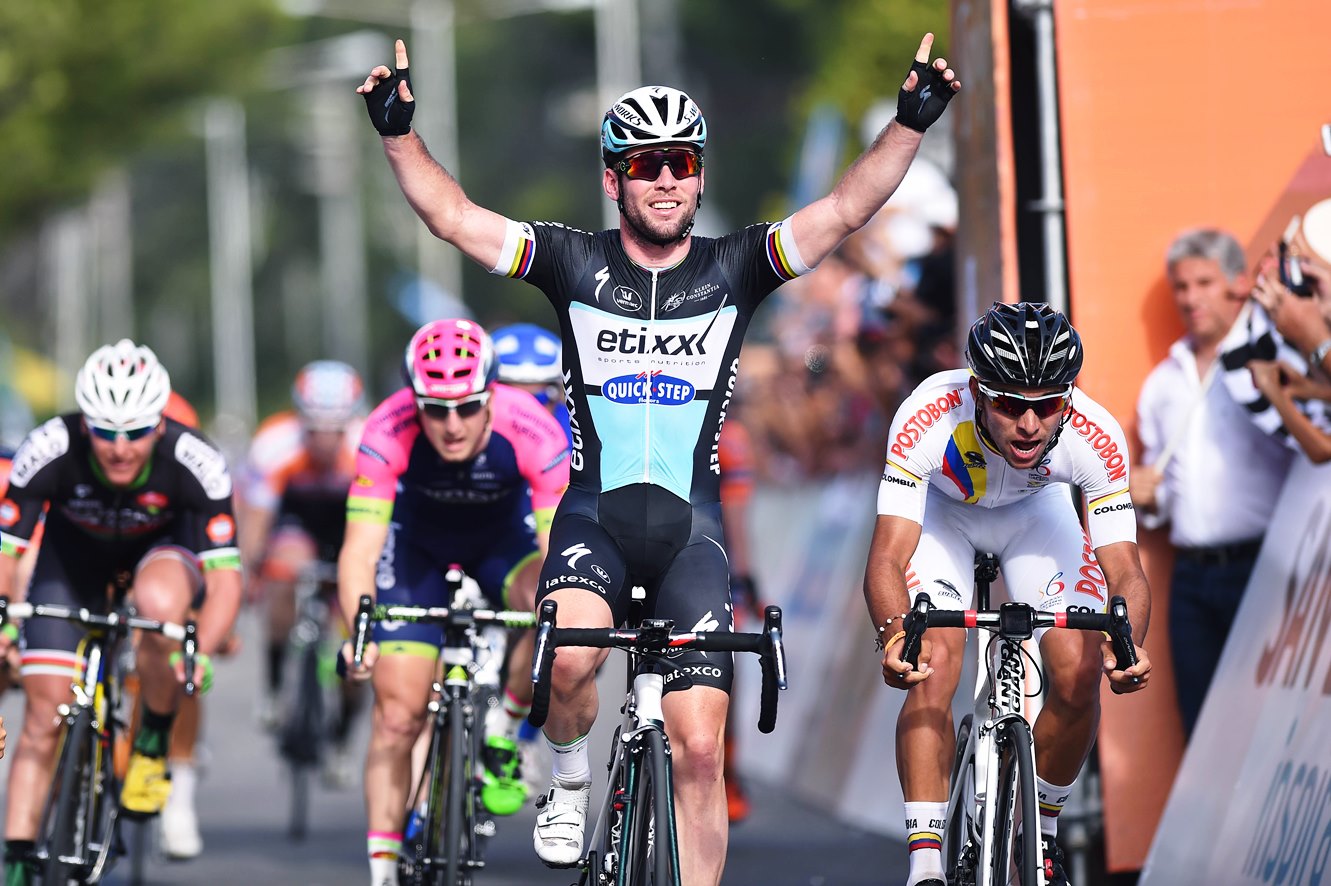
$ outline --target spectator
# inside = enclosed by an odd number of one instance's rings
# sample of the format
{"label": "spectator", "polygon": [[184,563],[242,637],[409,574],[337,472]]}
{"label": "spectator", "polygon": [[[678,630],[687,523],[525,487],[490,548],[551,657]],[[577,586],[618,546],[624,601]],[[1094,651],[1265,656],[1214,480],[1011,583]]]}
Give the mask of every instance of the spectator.
{"label": "spectator", "polygon": [[[1179,705],[1185,733],[1190,736],[1250,575],[1291,458],[1283,443],[1259,430],[1221,384],[1212,384],[1217,374],[1219,346],[1240,315],[1250,288],[1244,252],[1233,236],[1217,229],[1196,229],[1177,236],[1166,254],[1167,275],[1186,333],[1147,378],[1138,401],[1138,428],[1143,446],[1141,467],[1131,475],[1131,496],[1142,524],[1150,529],[1170,522],[1170,539],[1176,554],[1171,586],[1169,629]],[[1232,482],[1237,466],[1242,466],[1244,482]]]}
{"label": "spectator", "polygon": [[1297,259],[1312,288],[1311,297],[1298,297],[1280,282],[1271,267],[1259,276],[1252,296],[1265,310],[1286,342],[1307,357],[1307,375],[1286,361],[1254,360],[1247,364],[1258,390],[1278,412],[1283,425],[1311,461],[1318,464],[1331,460],[1331,436],[1322,428],[1317,427],[1299,406],[1298,401],[1331,400],[1331,386],[1325,383],[1328,360],[1331,350],[1331,269],[1307,257]]}

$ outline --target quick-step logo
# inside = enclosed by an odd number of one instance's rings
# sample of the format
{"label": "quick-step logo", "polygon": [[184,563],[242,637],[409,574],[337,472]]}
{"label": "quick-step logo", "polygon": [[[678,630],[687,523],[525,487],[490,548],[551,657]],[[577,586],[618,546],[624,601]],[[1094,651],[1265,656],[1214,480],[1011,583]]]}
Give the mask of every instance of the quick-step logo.
{"label": "quick-step logo", "polygon": [[646,372],[620,376],[607,380],[602,387],[603,396],[615,403],[656,404],[670,406],[682,405],[693,400],[696,390],[692,384],[680,378],[664,375],[661,370],[652,371],[649,378]]}

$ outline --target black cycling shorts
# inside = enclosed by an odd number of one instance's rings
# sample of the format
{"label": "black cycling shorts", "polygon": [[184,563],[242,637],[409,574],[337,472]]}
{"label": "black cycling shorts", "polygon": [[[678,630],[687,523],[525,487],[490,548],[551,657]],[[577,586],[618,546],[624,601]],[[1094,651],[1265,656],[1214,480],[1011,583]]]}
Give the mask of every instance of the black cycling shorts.
{"label": "black cycling shorts", "polygon": [[[642,586],[646,592],[642,616],[673,621],[675,630],[713,633],[734,631],[720,503],[693,505],[660,487],[638,483],[598,495],[571,487],[563,496],[551,529],[548,555],[543,565],[537,600],[558,589],[575,588],[599,595],[609,604],[616,625],[623,624],[629,613],[632,586]],[[679,669],[663,668],[666,692],[678,687],[679,673],[687,674],[693,684],[710,686],[729,692],[733,676],[733,657],[731,653],[684,651],[669,657]]]}
{"label": "black cycling shorts", "polygon": [[[78,557],[60,551],[46,539],[38,552],[27,596],[27,602],[86,608],[95,613],[109,612],[112,602],[108,597],[108,585],[128,589],[139,567],[151,558],[166,553],[178,556],[193,568],[193,607],[201,607],[203,582],[195,553],[175,543],[169,536],[156,538],[147,548],[137,546],[118,558]],[[32,618],[22,625],[23,673],[50,673],[57,669],[77,668],[73,655],[87,630],[80,626],[54,618]]]}

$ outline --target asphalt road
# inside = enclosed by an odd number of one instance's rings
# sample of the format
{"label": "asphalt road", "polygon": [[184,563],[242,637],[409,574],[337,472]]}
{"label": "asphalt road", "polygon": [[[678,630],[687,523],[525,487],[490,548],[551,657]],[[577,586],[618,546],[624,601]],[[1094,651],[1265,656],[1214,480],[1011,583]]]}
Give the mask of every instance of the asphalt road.
{"label": "asphalt road", "polygon": [[[254,701],[261,682],[256,628],[244,614],[241,632],[247,643],[239,657],[219,664],[215,688],[207,699],[205,737],[207,767],[200,785],[198,807],[205,847],[202,856],[189,862],[173,862],[151,855],[144,882],[155,884],[243,884],[247,886],[287,883],[309,886],[347,886],[368,883],[363,802],[359,786],[335,791],[316,784],[309,835],[300,843],[286,837],[289,784],[270,737],[256,726]],[[806,806],[774,784],[751,783],[754,811],[748,820],[732,828],[724,884],[736,886],[880,886],[904,882],[905,848],[899,841],[855,829]],[[534,813],[530,809],[500,821],[498,835],[489,843],[486,868],[477,876],[477,883],[510,886],[574,883],[570,872],[548,870],[536,858],[530,841]],[[13,743],[21,719],[21,696],[10,692],[0,703]],[[618,707],[616,693],[606,690],[599,730],[610,725],[610,714]],[[606,756],[604,741],[593,747],[593,770],[600,773]],[[124,861],[107,881],[118,885],[130,882]],[[364,747],[365,722],[356,733],[358,754]],[[797,723],[782,721],[777,728],[800,728]],[[0,775],[7,777],[7,761],[0,761]]]}

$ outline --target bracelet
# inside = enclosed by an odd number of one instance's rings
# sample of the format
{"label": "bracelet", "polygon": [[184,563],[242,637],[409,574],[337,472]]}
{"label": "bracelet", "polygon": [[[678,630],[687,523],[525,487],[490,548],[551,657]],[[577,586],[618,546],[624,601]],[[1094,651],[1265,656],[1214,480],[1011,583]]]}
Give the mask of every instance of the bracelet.
{"label": "bracelet", "polygon": [[879,651],[883,651],[885,647],[883,636],[894,621],[904,621],[908,613],[902,613],[901,615],[890,617],[885,620],[882,625],[877,627],[876,647]]}
{"label": "bracelet", "polygon": [[1331,354],[1331,337],[1322,342],[1308,354],[1309,369],[1319,368],[1329,352]]}
{"label": "bracelet", "polygon": [[906,636],[906,631],[904,630],[899,631],[879,647],[882,652],[889,648],[899,640]]}

